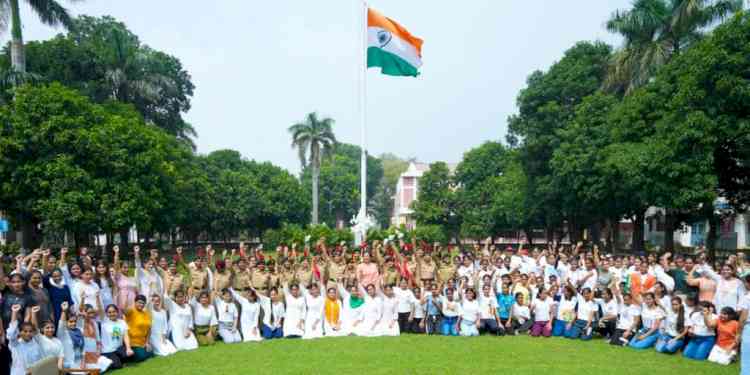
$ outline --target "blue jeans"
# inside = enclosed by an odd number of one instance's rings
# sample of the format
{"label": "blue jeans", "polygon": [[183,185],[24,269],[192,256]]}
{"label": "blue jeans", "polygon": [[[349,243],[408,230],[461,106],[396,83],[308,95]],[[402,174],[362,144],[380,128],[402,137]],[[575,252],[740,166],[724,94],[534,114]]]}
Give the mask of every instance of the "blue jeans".
{"label": "blue jeans", "polygon": [[[741,371],[741,375],[750,375],[750,345],[741,345],[740,360]],[[742,338],[741,336],[742,343],[750,343],[750,324],[746,323],[742,331]]]}
{"label": "blue jeans", "polygon": [[714,336],[692,336],[689,342],[686,346],[682,354],[687,358],[698,360],[706,360],[708,357],[714,345],[716,337]]}
{"label": "blue jeans", "polygon": [[555,319],[553,323],[552,334],[552,336],[558,336],[556,337],[564,336],[566,329],[567,322],[562,320]]}
{"label": "blue jeans", "polygon": [[281,327],[277,327],[279,328],[272,329],[268,326],[264,324],[262,324],[261,331],[262,336],[266,339],[282,338],[283,336],[283,328]]}
{"label": "blue jeans", "polygon": [[644,334],[648,332],[649,328],[643,328],[638,331],[630,341],[629,346],[635,349],[646,349],[654,346],[659,337],[658,332],[654,332],[641,340],[638,339],[639,336]]}
{"label": "blue jeans", "polygon": [[579,319],[574,322],[570,329],[565,330],[565,338],[575,339],[579,338],[582,340],[588,340],[592,339],[593,330],[591,326],[586,330],[587,321]]}
{"label": "blue jeans", "polygon": [[677,340],[673,343],[669,343],[674,337],[664,333],[661,333],[655,345],[655,350],[660,353],[664,353],[671,354],[676,353],[683,346],[684,342],[682,339]]}
{"label": "blue jeans", "polygon": [[440,327],[440,331],[442,335],[449,336],[458,336],[458,332],[456,328],[457,318],[459,317],[443,317]]}

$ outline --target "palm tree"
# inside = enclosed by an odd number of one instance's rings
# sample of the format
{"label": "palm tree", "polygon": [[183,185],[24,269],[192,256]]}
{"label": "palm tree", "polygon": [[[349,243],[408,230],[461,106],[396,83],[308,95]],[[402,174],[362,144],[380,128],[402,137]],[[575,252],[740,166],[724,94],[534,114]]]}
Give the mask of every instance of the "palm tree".
{"label": "palm tree", "polygon": [[[13,69],[19,72],[25,72],[26,68],[22,30],[19,4],[20,0],[0,0],[0,30],[5,30],[10,20],[11,27],[11,60]],[[61,25],[68,29],[72,28],[73,22],[68,10],[61,5],[58,1],[52,0],[25,0],[30,7],[38,16],[42,23],[54,27]]]}
{"label": "palm tree", "polygon": [[703,37],[705,30],[717,22],[742,9],[743,0],[635,0],[632,9],[615,11],[605,25],[608,31],[622,35],[624,39],[624,47],[614,54],[613,61],[608,78],[605,83],[605,88],[611,91],[623,92],[627,94],[648,82],[659,68],[667,63],[684,49]]}
{"label": "palm tree", "polygon": [[327,118],[319,119],[317,113],[313,112],[308,114],[303,122],[294,124],[288,129],[292,136],[292,148],[297,148],[301,164],[303,169],[309,166],[312,168],[312,224],[318,224],[318,190],[320,167],[322,157],[331,153],[337,141],[333,132],[332,127],[334,120]]}

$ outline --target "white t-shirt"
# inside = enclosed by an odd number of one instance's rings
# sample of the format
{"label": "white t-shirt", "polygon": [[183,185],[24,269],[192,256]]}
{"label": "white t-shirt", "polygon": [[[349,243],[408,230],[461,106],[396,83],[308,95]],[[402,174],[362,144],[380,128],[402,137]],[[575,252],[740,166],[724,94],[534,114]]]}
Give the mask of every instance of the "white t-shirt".
{"label": "white t-shirt", "polygon": [[473,265],[468,266],[464,266],[462,265],[458,268],[457,272],[458,278],[467,277],[471,280],[474,270],[474,269]]}
{"label": "white t-shirt", "polygon": [[641,307],[635,304],[625,305],[624,303],[619,305],[619,316],[616,328],[624,330],[630,330],[634,325],[635,321],[641,314]]}
{"label": "white t-shirt", "polygon": [[[715,336],[715,328],[710,328],[705,324],[705,320],[702,311],[695,311],[690,315],[690,319],[686,320],[686,325],[690,326],[694,335],[699,336]],[[711,320],[717,320],[717,315],[712,313]]]}
{"label": "white t-shirt", "polygon": [[459,315],[460,311],[460,304],[453,300],[448,299],[445,295],[441,295],[439,300],[441,305],[442,312],[444,317],[455,317]]}
{"label": "white t-shirt", "polygon": [[663,320],[662,325],[664,332],[670,336],[674,337],[680,334],[677,329],[677,322],[679,317],[677,313],[670,309],[665,315],[665,319]]}
{"label": "white t-shirt", "polygon": [[512,313],[511,314],[512,318],[516,319],[522,324],[531,318],[529,307],[524,305],[514,304],[511,309]]}
{"label": "white t-shirt", "polygon": [[238,317],[238,311],[236,305],[233,303],[228,303],[222,300],[217,299],[215,303],[216,305],[216,309],[218,312],[218,321],[224,323],[233,323]]}
{"label": "white t-shirt", "polygon": [[552,307],[555,303],[551,297],[548,297],[543,300],[537,299],[533,299],[532,306],[534,310],[534,318],[536,322],[547,322],[551,319],[550,314]]}
{"label": "white t-shirt", "polygon": [[479,297],[480,313],[480,319],[494,319],[495,317],[491,311],[491,307],[497,309],[497,302],[496,297],[491,294],[489,296],[485,296],[481,293]]}
{"label": "white t-shirt", "polygon": [[598,305],[599,306],[600,306],[602,310],[603,316],[612,315],[617,316],[617,315],[619,311],[618,303],[616,302],[614,298],[609,301],[610,302],[605,302],[604,299],[600,299],[596,301]]}
{"label": "white t-shirt", "polygon": [[461,305],[461,316],[462,320],[465,320],[473,322],[477,320],[479,316],[480,310],[479,302],[475,300],[471,301],[465,299]]}
{"label": "white t-shirt", "polygon": [[194,324],[198,326],[214,326],[218,324],[215,309],[210,305],[206,307],[199,303],[194,304]]}
{"label": "white t-shirt", "polygon": [[586,279],[582,284],[581,288],[589,288],[593,292],[595,288],[598,275],[598,271],[594,270],[579,269],[578,272],[579,273],[578,280],[583,280],[591,272],[591,276]]}
{"label": "white t-shirt", "polygon": [[665,318],[665,313],[663,309],[657,306],[652,307],[654,308],[649,308],[644,304],[641,310],[641,314],[642,324],[645,329],[649,329],[653,326],[656,321]]}
{"label": "white t-shirt", "polygon": [[423,304],[420,299],[416,298],[413,294],[409,297],[411,298],[411,302],[410,306],[413,306],[414,312],[414,318],[417,319],[421,319],[425,317],[426,313],[426,300],[424,304]]}
{"label": "white t-shirt", "polygon": [[394,287],[393,290],[395,296],[396,296],[398,303],[398,313],[411,313],[411,310],[413,303],[414,296],[412,291],[407,289],[402,289],[399,287]]}
{"label": "white t-shirt", "polygon": [[570,300],[566,300],[563,295],[558,304],[557,317],[555,317],[559,320],[569,322],[575,319],[575,306],[577,302],[576,298],[571,298]]}
{"label": "white t-shirt", "polygon": [[125,321],[118,319],[116,322],[108,318],[101,321],[101,331],[102,353],[111,353],[116,351],[119,347],[123,345],[123,337],[128,334],[128,327]]}
{"label": "white t-shirt", "polygon": [[577,315],[577,319],[586,321],[590,319],[593,320],[595,319],[595,315],[598,310],[597,305],[593,300],[586,301],[583,296],[579,295],[578,298]]}

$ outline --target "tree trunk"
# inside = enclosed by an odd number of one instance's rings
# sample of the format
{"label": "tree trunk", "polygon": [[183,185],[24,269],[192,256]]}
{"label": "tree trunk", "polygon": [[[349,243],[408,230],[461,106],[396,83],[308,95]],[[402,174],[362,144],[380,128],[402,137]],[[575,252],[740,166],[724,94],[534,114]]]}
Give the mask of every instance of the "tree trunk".
{"label": "tree trunk", "polygon": [[674,236],[676,216],[674,209],[667,208],[665,211],[664,236],[664,249],[665,251],[674,253]]}
{"label": "tree trunk", "polygon": [[600,245],[601,241],[601,226],[602,226],[600,221],[595,221],[590,227],[590,240],[593,244]]}
{"label": "tree trunk", "polygon": [[616,217],[611,219],[610,218],[611,232],[610,230],[611,240],[611,252],[616,253],[618,249],[618,245],[620,224],[620,219]]}
{"label": "tree trunk", "polygon": [[26,72],[26,67],[22,31],[20,15],[19,0],[10,0],[11,16],[11,20],[12,24],[11,29],[11,61],[13,69],[18,72]]}
{"label": "tree trunk", "polygon": [[120,244],[119,242],[120,250],[121,254],[125,254],[128,249],[129,243],[129,229],[123,229],[125,230],[120,230],[119,234],[120,236]]}
{"label": "tree trunk", "polygon": [[718,236],[718,227],[720,223],[719,217],[712,212],[708,217],[708,226],[709,224],[708,232],[706,240],[706,247],[709,253],[711,259],[715,259],[715,254]]}
{"label": "tree trunk", "polygon": [[312,225],[318,225],[318,217],[319,213],[318,208],[319,203],[318,198],[319,170],[320,166],[318,161],[313,161],[312,166]]}
{"label": "tree trunk", "polygon": [[645,211],[639,211],[635,216],[632,238],[632,251],[636,253],[640,253],[645,250],[644,243],[644,229],[645,215]]}

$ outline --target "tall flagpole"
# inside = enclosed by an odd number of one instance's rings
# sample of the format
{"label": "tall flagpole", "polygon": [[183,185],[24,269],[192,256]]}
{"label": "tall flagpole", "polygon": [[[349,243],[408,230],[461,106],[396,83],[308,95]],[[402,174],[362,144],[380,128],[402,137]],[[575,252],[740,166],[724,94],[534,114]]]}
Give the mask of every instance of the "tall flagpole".
{"label": "tall flagpole", "polygon": [[[367,171],[366,124],[366,107],[367,103],[366,99],[367,77],[367,51],[368,39],[367,28],[368,6],[366,1],[361,1],[362,8],[360,11],[362,23],[361,28],[361,47],[360,56],[362,65],[360,71],[360,114],[361,136],[361,184],[360,188],[361,194],[361,203],[359,217],[361,224],[365,222],[367,214],[367,184],[366,186]],[[362,240],[365,241],[366,229],[363,229]]]}

